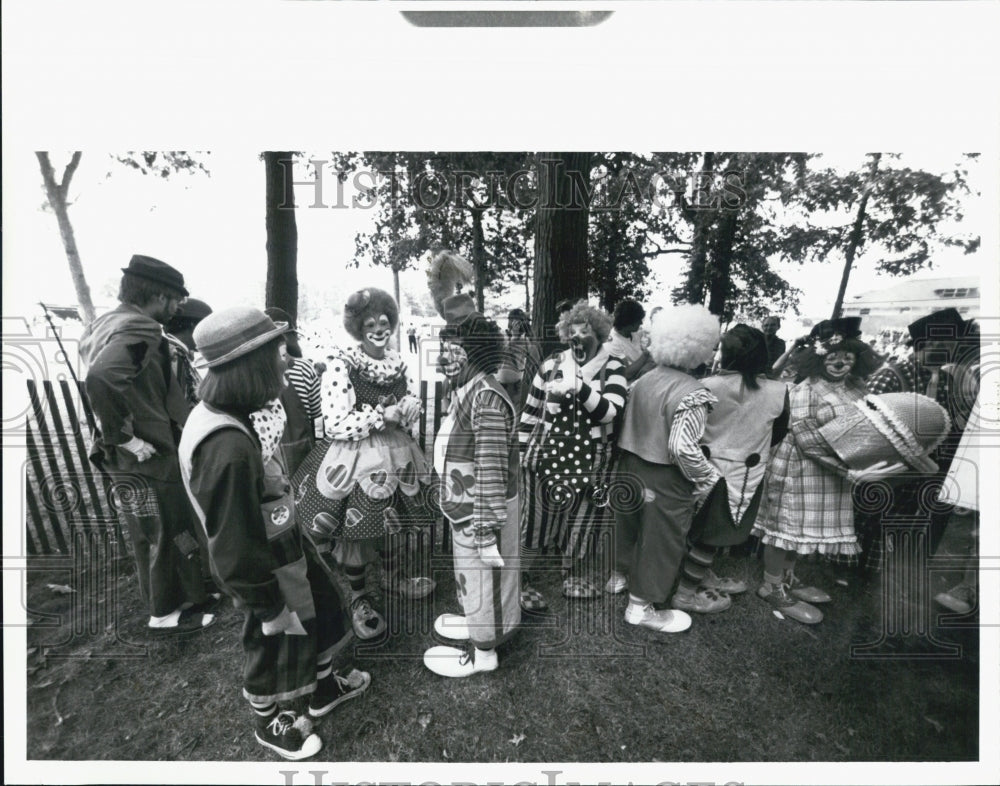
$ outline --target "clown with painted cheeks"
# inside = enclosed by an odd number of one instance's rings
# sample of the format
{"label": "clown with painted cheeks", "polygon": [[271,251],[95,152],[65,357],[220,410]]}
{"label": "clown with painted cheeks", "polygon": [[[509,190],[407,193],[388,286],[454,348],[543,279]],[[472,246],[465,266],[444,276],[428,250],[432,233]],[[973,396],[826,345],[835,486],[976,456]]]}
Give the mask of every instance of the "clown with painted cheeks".
{"label": "clown with painted cheeks", "polygon": [[425,652],[424,662],[429,670],[446,677],[464,677],[498,668],[496,647],[512,635],[520,624],[518,549],[518,459],[515,406],[495,376],[504,346],[499,326],[478,312],[469,294],[456,294],[442,299],[437,308],[448,323],[442,332],[439,367],[450,382],[452,400],[434,441],[434,459],[441,510],[451,528],[457,597],[462,613],[444,613],[435,620],[435,631],[453,645],[432,647]]}
{"label": "clown with painted cheeks", "polygon": [[874,480],[903,471],[904,465],[882,461],[862,470],[851,469],[830,447],[819,429],[851,408],[866,395],[865,378],[876,369],[880,361],[868,345],[860,339],[860,318],[844,318],[821,322],[813,332],[813,339],[803,352],[797,368],[806,378],[791,390],[789,433],[774,451],[765,478],[765,494],[753,533],[764,543],[764,580],[757,594],[786,617],[811,625],[820,622],[824,616],[814,604],[832,600],[825,591],[804,584],[793,572],[798,555],[817,553],[834,557],[852,558],[861,551],[855,531],[852,489],[857,482]]}
{"label": "clown with painted cheeks", "polygon": [[[536,561],[541,549],[553,546],[562,555],[563,595],[571,599],[591,599],[601,596],[596,584],[594,560],[599,532],[614,525],[609,492],[609,476],[614,457],[616,416],[623,410],[627,388],[622,360],[609,354],[605,344],[612,327],[610,315],[580,300],[559,318],[557,334],[569,348],[548,358],[535,375],[519,423],[519,439],[524,455],[524,487],[527,497],[522,514],[522,546],[525,565]],[[543,611],[548,606],[541,593],[525,579],[521,600],[526,611]]]}
{"label": "clown with painted cheeks", "polygon": [[[406,530],[423,535],[434,520],[422,488],[429,478],[425,460],[410,430],[419,420],[422,410],[419,399],[410,393],[405,362],[389,344],[398,323],[398,308],[393,298],[383,290],[368,287],[350,295],[344,309],[344,327],[358,344],[335,349],[320,386],[326,438],[316,445],[292,480],[299,496],[300,523],[325,553],[342,566],[351,587],[351,609],[355,633],[362,639],[371,639],[385,631],[385,622],[365,590],[365,568],[382,556],[382,588],[416,600],[433,592],[434,581],[418,570],[422,549],[415,554],[402,548]],[[429,544],[429,539],[419,538],[415,542]]]}

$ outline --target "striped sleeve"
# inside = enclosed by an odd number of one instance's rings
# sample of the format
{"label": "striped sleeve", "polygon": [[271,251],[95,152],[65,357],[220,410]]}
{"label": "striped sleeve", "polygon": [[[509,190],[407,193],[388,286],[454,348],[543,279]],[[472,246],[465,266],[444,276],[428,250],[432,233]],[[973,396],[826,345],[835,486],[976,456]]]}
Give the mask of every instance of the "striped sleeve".
{"label": "striped sleeve", "polygon": [[310,361],[302,359],[296,359],[292,367],[288,372],[289,381],[295,388],[299,398],[303,403],[310,418],[313,422],[322,415],[320,379]]}
{"label": "striped sleeve", "polygon": [[496,543],[496,532],[506,519],[506,495],[509,477],[509,453],[513,436],[513,416],[500,395],[492,390],[482,390],[475,397],[472,404],[472,425],[475,435],[475,487],[473,503],[473,522],[475,543],[479,547],[489,546]]}
{"label": "striped sleeve", "polygon": [[712,404],[718,401],[708,390],[703,388],[690,393],[681,400],[671,423],[668,441],[668,455],[677,465],[683,475],[695,485],[694,493],[697,500],[708,494],[721,476],[719,472],[707,459],[701,449],[700,441],[703,436],[708,414]]}
{"label": "striped sleeve", "polygon": [[597,390],[583,381],[577,395],[580,403],[588,413],[593,422],[603,424],[613,421],[620,410],[624,407],[627,390],[627,382],[624,376],[622,362],[616,358],[610,358],[606,366],[603,390]]}
{"label": "striped sleeve", "polygon": [[546,359],[535,374],[528,392],[521,415],[518,428],[518,437],[521,448],[525,448],[536,425],[542,420],[544,413],[545,388],[555,365],[554,357]]}

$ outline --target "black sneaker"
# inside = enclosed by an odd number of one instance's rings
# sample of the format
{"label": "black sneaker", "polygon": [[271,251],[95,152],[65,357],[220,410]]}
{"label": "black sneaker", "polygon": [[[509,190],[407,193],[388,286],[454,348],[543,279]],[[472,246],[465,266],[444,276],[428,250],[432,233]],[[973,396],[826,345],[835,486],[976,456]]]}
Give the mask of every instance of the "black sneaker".
{"label": "black sneaker", "polygon": [[315,755],[322,747],[322,742],[318,735],[312,733],[312,725],[308,718],[298,715],[292,711],[283,711],[267,718],[259,718],[255,732],[256,739],[261,744],[289,760],[301,760]]}
{"label": "black sneaker", "polygon": [[370,686],[371,678],[369,673],[356,669],[352,669],[346,675],[342,675],[336,671],[332,672],[330,676],[321,680],[316,692],[312,696],[309,703],[308,711],[309,717],[317,719],[323,717],[340,704],[361,694]]}

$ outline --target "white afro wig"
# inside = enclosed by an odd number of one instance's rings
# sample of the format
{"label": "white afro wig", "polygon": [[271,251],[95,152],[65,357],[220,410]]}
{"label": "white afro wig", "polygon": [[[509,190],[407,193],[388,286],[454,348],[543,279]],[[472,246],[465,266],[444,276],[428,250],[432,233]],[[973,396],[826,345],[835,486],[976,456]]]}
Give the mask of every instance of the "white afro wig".
{"label": "white afro wig", "polygon": [[692,304],[665,307],[653,316],[650,326],[650,355],[657,364],[687,370],[693,369],[712,360],[720,338],[720,320],[703,306]]}

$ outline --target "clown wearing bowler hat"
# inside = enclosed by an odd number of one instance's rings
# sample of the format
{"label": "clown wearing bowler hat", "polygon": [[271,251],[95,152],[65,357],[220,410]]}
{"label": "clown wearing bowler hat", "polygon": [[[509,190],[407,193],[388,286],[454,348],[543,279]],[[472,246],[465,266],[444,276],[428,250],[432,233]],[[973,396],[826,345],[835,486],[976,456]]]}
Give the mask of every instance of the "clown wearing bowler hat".
{"label": "clown wearing bowler hat", "polygon": [[[276,400],[285,384],[280,353],[287,324],[274,322],[257,308],[237,307],[212,314],[200,323],[193,334],[207,369],[200,391],[202,400],[189,416],[178,450],[183,484],[207,536],[213,573],[222,588],[244,612],[242,642],[244,651],[243,694],[252,706],[255,738],[260,744],[287,759],[303,759],[318,753],[323,743],[313,731],[313,721],[323,717],[341,703],[364,692],[371,677],[347,664],[334,671],[334,657],[345,653],[352,634],[342,598],[322,566],[314,545],[297,525],[295,497],[285,467],[278,430],[257,430],[252,415]],[[308,696],[307,714],[279,710],[279,704]]]}

